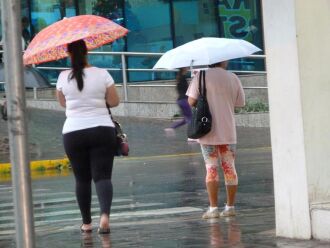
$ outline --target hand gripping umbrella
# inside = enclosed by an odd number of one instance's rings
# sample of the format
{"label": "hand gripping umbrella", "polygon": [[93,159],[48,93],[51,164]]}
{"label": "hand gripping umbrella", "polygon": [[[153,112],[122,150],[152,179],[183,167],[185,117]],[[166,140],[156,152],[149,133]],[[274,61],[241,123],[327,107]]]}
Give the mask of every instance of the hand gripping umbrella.
{"label": "hand gripping umbrella", "polygon": [[67,49],[67,44],[82,39],[85,41],[88,50],[92,50],[122,37],[127,34],[128,30],[117,24],[103,17],[92,15],[82,15],[73,17],[66,18],[51,25],[39,32],[31,42],[24,53],[23,59],[24,65],[33,64],[38,64],[60,59],[68,56]]}
{"label": "hand gripping umbrella", "polygon": [[262,50],[250,43],[244,40],[238,39],[217,38],[211,37],[206,37],[195,40],[168,51],[160,58],[153,68],[156,69],[172,69],[193,66],[202,66],[209,65],[228,60],[238,58],[245,57]]}

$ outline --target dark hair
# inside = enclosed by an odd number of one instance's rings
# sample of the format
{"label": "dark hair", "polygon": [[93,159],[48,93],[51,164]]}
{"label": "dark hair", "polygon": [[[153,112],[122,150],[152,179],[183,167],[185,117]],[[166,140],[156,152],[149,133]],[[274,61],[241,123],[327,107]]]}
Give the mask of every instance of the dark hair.
{"label": "dark hair", "polygon": [[218,67],[222,65],[222,62],[217,62],[219,63],[216,63],[209,65],[209,68],[213,68]]}
{"label": "dark hair", "polygon": [[179,72],[178,70],[176,77],[177,82],[179,82],[185,75],[187,71],[186,68],[179,68]]}
{"label": "dark hair", "polygon": [[87,58],[86,60],[87,52],[87,47],[84,41],[85,40],[79,40],[71,43],[67,46],[71,59],[71,63],[72,71],[69,76],[70,79],[76,79],[79,91],[82,91],[84,82],[83,83],[83,78],[84,74],[83,70],[87,64]]}
{"label": "dark hair", "polygon": [[22,23],[24,23],[28,24],[29,22],[29,18],[25,16],[23,16],[21,20]]}

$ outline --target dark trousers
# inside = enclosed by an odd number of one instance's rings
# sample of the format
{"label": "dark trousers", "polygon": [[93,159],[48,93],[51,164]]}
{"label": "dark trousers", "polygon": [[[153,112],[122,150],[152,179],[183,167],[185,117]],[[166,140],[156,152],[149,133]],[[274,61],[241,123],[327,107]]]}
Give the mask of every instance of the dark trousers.
{"label": "dark trousers", "polygon": [[190,122],[192,117],[191,108],[189,104],[187,99],[179,99],[181,100],[177,100],[177,103],[180,108],[182,113],[184,117],[183,119],[179,121],[174,123],[171,127],[174,128],[174,129],[184,125]]}
{"label": "dark trousers", "polygon": [[94,180],[97,195],[99,201],[101,214],[110,214],[113,194],[113,189],[111,180],[113,165],[115,146],[115,128],[99,126],[99,127],[85,129],[72,132],[63,135],[64,147],[73,169],[76,183],[76,196],[84,224],[88,224],[91,223],[91,181]]}

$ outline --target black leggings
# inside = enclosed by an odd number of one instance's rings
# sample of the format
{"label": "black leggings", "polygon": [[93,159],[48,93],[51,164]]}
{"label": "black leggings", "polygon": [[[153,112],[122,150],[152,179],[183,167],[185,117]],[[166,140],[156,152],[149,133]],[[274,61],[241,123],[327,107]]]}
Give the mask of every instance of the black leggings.
{"label": "black leggings", "polygon": [[84,224],[88,224],[91,223],[91,182],[93,178],[100,206],[100,210],[101,214],[110,214],[113,193],[113,189],[111,180],[113,165],[115,146],[115,130],[111,127],[100,126],[98,127],[85,129],[72,132],[63,135],[64,148],[72,166],[76,182],[76,196]]}

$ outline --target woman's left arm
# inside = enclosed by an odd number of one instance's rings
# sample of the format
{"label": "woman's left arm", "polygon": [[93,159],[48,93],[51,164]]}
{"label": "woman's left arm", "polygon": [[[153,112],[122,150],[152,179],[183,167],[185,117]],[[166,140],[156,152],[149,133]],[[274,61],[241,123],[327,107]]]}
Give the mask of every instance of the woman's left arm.
{"label": "woman's left arm", "polygon": [[198,76],[196,75],[197,76],[193,77],[191,81],[187,91],[186,94],[188,97],[188,102],[191,107],[194,107],[196,105],[199,94],[197,78],[199,78],[199,74]]}
{"label": "woman's left arm", "polygon": [[66,106],[66,100],[64,94],[63,95],[62,91],[56,90],[56,95],[57,99],[61,106],[65,108]]}
{"label": "woman's left arm", "polygon": [[111,86],[106,89],[106,94],[105,99],[106,97],[106,103],[111,107],[115,107],[119,105],[120,101],[119,97],[117,93],[116,88],[114,84],[111,85]]}

